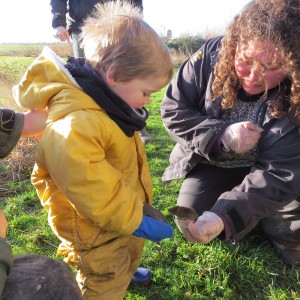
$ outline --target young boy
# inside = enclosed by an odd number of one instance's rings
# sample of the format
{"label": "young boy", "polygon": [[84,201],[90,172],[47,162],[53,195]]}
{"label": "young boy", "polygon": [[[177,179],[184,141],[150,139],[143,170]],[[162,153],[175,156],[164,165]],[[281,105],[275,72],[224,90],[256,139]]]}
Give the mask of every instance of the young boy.
{"label": "young boy", "polygon": [[[20,83],[14,90],[16,100],[22,106],[30,109],[48,107],[48,125],[43,134],[37,152],[32,178],[42,204],[48,212],[50,225],[61,241],[58,252],[69,263],[74,265],[78,270],[77,279],[81,287],[84,299],[123,299],[130,281],[140,262],[145,238],[156,241],[171,237],[173,232],[172,227],[166,223],[152,218],[157,211],[149,205],[152,201],[152,184],[144,146],[137,132],[146,126],[147,111],[142,107],[150,102],[150,95],[165,86],[171,79],[173,72],[173,66],[168,49],[154,30],[144,22],[138,9],[125,2],[117,1],[98,5],[93,15],[87,19],[82,29],[82,42],[86,58],[70,58],[66,64],[50,50],[46,48],[30,67]],[[142,213],[150,209],[150,217]]]}
{"label": "young boy", "polygon": [[[51,259],[42,255],[26,254],[13,256],[9,243],[5,240],[8,223],[2,210],[0,210],[0,296],[2,300],[37,299],[49,299],[50,294],[53,299],[72,299],[77,300],[82,299],[80,291],[71,270],[65,263]],[[24,113],[19,113],[7,108],[0,108],[0,159],[5,158],[12,150],[16,145],[20,137],[40,136],[46,125],[47,112],[43,110],[36,110]]]}

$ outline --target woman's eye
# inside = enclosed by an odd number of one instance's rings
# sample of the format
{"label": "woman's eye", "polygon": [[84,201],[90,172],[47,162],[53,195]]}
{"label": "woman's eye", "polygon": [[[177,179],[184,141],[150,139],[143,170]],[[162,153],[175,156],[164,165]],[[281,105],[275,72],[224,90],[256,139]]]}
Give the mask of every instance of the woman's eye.
{"label": "woman's eye", "polygon": [[281,71],[281,67],[265,67],[265,70],[269,72],[274,72]]}
{"label": "woman's eye", "polygon": [[148,93],[143,93],[144,97],[150,97],[150,94]]}
{"label": "woman's eye", "polygon": [[248,66],[249,62],[249,61],[241,57],[240,56],[240,60],[239,58],[240,63],[247,64]]}

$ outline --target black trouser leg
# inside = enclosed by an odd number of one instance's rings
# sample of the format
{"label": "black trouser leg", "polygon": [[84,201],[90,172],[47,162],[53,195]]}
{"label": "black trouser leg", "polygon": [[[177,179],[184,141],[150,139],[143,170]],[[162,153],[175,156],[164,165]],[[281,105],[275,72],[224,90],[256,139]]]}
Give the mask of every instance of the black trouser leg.
{"label": "black trouser leg", "polygon": [[250,168],[221,168],[213,165],[199,164],[191,170],[186,176],[180,190],[177,205],[194,208],[200,216],[205,211],[210,210],[222,193],[230,190],[241,183],[244,178],[249,172]]}
{"label": "black trouser leg", "polygon": [[260,221],[265,235],[271,241],[275,248],[278,252],[280,257],[285,263],[290,264],[300,265],[300,202],[296,200],[285,206],[282,210],[276,211],[276,212]]}

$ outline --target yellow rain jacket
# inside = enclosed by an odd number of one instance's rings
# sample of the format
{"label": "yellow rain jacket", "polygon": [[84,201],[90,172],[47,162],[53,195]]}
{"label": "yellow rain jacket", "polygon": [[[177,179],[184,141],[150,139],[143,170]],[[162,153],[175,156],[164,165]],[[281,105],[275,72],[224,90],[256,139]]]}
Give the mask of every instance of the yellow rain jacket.
{"label": "yellow rain jacket", "polygon": [[96,300],[100,293],[104,299],[122,299],[132,276],[139,264],[144,240],[131,235],[141,224],[143,213],[143,202],[151,203],[152,184],[144,147],[136,131],[133,137],[128,137],[95,101],[82,91],[64,65],[63,61],[47,47],[29,68],[18,85],[14,87],[14,97],[21,106],[28,109],[48,108],[48,124],[38,146],[32,180],[42,204],[48,212],[48,219],[51,227],[61,241],[58,251],[68,263],[75,264],[80,272],[78,276],[82,288],[90,291],[85,295],[95,295]]}

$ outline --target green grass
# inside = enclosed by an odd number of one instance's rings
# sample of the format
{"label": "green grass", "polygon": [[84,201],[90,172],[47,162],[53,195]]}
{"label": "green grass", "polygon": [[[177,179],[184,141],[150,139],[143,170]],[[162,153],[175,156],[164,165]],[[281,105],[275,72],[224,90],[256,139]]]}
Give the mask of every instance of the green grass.
{"label": "green grass", "polygon": [[[287,267],[278,258],[269,243],[252,234],[246,237],[237,245],[216,240],[208,245],[193,244],[184,239],[177,229],[167,209],[175,205],[181,181],[175,181],[166,187],[163,183],[161,177],[164,170],[168,165],[169,154],[174,144],[164,129],[160,116],[160,105],[165,89],[152,96],[152,103],[147,107],[150,113],[147,128],[153,139],[153,143],[145,145],[153,179],[153,205],[164,213],[175,230],[174,238],[157,243],[147,241],[145,247],[141,265],[151,269],[154,275],[152,285],[146,288],[130,287],[126,296],[126,300],[158,300],[221,299],[236,300],[240,299],[259,300],[269,300],[300,299],[300,269]],[[18,193],[10,197],[1,197],[0,206],[4,211],[10,225],[7,238],[13,248],[14,254],[27,253],[37,253],[47,255],[56,259],[62,259],[56,256],[56,248],[59,242],[48,225],[46,213],[42,208],[33,188],[30,183],[28,175],[22,182],[8,184]],[[15,65],[15,60],[11,60]],[[6,169],[2,165],[1,169]]]}

